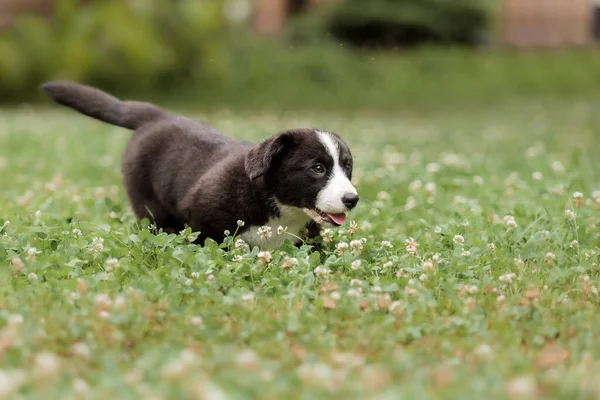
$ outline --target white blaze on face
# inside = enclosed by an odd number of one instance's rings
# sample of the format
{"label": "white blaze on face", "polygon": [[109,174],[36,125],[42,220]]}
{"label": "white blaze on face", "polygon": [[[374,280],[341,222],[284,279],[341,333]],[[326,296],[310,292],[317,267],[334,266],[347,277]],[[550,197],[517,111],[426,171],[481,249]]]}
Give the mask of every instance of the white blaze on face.
{"label": "white blaze on face", "polygon": [[348,211],[342,200],[343,197],[349,195],[357,195],[357,191],[348,178],[342,169],[339,163],[339,149],[334,138],[328,132],[317,131],[318,138],[322,143],[333,160],[333,171],[328,171],[330,177],[328,182],[324,188],[319,192],[316,202],[316,207],[323,212],[328,213],[343,213]]}

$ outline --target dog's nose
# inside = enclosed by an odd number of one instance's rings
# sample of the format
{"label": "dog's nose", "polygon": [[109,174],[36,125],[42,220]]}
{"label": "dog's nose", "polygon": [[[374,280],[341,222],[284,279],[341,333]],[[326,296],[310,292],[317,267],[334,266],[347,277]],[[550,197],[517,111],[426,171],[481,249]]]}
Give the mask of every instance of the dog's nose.
{"label": "dog's nose", "polygon": [[342,201],[345,206],[349,209],[353,209],[357,204],[359,200],[359,196],[354,193],[350,193],[352,194],[347,194],[342,197]]}

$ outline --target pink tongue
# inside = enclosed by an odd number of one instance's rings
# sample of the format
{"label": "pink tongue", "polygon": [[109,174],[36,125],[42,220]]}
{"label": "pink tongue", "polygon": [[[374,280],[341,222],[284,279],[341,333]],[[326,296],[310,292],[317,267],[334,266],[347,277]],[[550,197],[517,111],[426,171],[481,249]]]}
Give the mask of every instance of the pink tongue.
{"label": "pink tongue", "polygon": [[341,225],[345,224],[346,220],[346,215],[345,213],[342,213],[338,214],[327,214],[336,224]]}

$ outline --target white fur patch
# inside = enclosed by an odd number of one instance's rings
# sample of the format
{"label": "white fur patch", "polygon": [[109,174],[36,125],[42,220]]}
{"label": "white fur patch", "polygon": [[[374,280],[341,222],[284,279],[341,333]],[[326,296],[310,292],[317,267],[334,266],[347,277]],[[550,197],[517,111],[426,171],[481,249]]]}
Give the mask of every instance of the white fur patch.
{"label": "white fur patch", "polygon": [[[259,232],[260,226],[252,226],[240,236],[242,239],[252,247],[257,246],[262,249],[277,249],[283,244],[286,239],[296,242],[301,235],[302,229],[313,219],[300,208],[278,205],[282,217],[272,219],[263,226],[267,228],[267,232]],[[281,233],[277,232],[279,227],[286,228],[286,232]]]}
{"label": "white fur patch", "polygon": [[346,195],[356,195],[357,191],[348,178],[342,169],[339,163],[339,149],[332,135],[326,132],[317,131],[318,138],[323,144],[330,155],[333,159],[334,164],[332,174],[328,183],[318,194],[316,202],[316,207],[326,213],[344,213],[349,211],[342,201],[342,198]]}

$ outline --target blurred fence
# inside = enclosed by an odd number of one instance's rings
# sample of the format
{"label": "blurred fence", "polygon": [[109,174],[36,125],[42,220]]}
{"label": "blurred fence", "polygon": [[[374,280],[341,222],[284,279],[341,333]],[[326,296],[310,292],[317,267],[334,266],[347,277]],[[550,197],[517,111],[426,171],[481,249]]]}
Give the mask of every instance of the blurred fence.
{"label": "blurred fence", "polygon": [[[497,42],[502,45],[517,48],[564,47],[589,45],[600,39],[594,32],[600,32],[596,16],[600,1],[588,0],[500,0],[500,23],[501,29]],[[276,34],[282,31],[293,10],[298,8],[299,3],[307,10],[333,0],[254,0],[254,12],[253,27],[254,31],[267,34]]]}
{"label": "blurred fence", "polygon": [[542,47],[552,48],[557,47],[582,46],[591,44],[594,40],[593,34],[596,22],[595,16],[596,6],[592,0],[503,0],[501,43],[508,46],[521,48]]}
{"label": "blurred fence", "polygon": [[0,0],[0,28],[5,28],[11,25],[15,16],[22,13],[33,13],[45,15],[50,15],[53,7],[53,1],[49,0]]}
{"label": "blurred fence", "polygon": [[290,16],[295,12],[309,10],[313,9],[321,5],[334,0],[251,0],[253,3],[253,10],[252,29],[256,32],[263,34],[276,34],[282,31]]}

